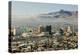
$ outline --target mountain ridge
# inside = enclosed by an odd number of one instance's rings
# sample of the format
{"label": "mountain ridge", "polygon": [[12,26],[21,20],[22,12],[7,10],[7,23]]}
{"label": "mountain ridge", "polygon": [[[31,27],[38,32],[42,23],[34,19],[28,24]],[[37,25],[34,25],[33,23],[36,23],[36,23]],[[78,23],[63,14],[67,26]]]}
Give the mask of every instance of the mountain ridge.
{"label": "mountain ridge", "polygon": [[38,15],[39,18],[77,18],[78,16],[78,11],[72,11],[60,10],[61,11],[51,12],[47,13]]}

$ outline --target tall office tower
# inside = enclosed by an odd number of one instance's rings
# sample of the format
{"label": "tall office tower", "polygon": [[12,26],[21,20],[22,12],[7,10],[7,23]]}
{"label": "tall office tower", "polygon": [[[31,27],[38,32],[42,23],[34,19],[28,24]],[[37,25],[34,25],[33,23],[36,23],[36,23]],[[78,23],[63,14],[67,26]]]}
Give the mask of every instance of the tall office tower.
{"label": "tall office tower", "polygon": [[72,27],[68,26],[67,31],[68,33],[72,33],[71,28]]}
{"label": "tall office tower", "polygon": [[11,31],[11,35],[15,36],[16,34],[16,28],[14,27]]}
{"label": "tall office tower", "polygon": [[52,28],[51,25],[47,25],[45,29],[46,29],[46,32],[49,32],[50,36],[52,33],[51,32]]}
{"label": "tall office tower", "polygon": [[69,25],[64,33],[65,33],[65,36],[72,36],[72,31],[70,26]]}
{"label": "tall office tower", "polygon": [[38,33],[44,32],[44,27],[41,25],[39,25],[38,29]]}

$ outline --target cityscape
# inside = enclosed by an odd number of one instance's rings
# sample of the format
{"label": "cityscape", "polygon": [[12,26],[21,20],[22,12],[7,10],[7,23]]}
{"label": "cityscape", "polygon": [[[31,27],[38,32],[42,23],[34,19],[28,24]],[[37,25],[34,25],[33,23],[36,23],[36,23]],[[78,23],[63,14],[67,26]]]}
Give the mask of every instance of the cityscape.
{"label": "cityscape", "polygon": [[[9,49],[12,53],[21,52],[32,52],[47,51],[65,50],[79,49],[78,48],[78,14],[77,5],[56,4],[39,3],[37,3],[23,2],[19,2],[15,1],[16,2],[12,2],[12,13],[11,17],[12,15],[11,21],[12,25],[11,23],[11,30],[9,27],[9,32],[10,30],[9,35],[10,35],[9,39],[12,39],[8,42],[11,44]],[[33,10],[29,9],[33,7]],[[56,6],[58,8],[55,8],[55,4]],[[42,9],[39,7],[43,7]],[[19,11],[18,9],[19,7]],[[27,9],[27,13],[26,11]],[[28,5],[30,6],[27,6]],[[60,10],[57,10],[58,9]],[[53,11],[54,10],[56,11]]]}

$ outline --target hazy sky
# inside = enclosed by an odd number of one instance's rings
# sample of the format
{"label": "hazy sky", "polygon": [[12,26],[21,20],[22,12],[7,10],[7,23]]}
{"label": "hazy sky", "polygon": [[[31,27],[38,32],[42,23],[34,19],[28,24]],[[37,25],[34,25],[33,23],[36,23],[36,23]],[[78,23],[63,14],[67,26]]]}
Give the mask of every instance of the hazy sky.
{"label": "hazy sky", "polygon": [[61,9],[72,11],[76,11],[78,9],[77,5],[69,5],[57,4],[43,3],[37,3],[27,2],[16,1],[12,2],[12,17],[15,18],[25,18],[30,16],[34,16],[41,13],[51,12],[58,11]]}

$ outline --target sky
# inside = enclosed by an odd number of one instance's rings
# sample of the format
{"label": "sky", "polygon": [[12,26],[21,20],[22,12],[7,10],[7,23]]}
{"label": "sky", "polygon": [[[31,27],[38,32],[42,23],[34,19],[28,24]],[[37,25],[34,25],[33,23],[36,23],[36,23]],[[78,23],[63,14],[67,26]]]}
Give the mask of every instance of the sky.
{"label": "sky", "polygon": [[62,9],[65,10],[70,11],[74,11],[78,10],[78,6],[77,5],[65,4],[61,4],[47,3],[41,3],[29,2],[15,1],[13,1],[12,4],[12,17],[15,18],[25,18],[38,15],[38,14],[45,13],[58,11]]}

